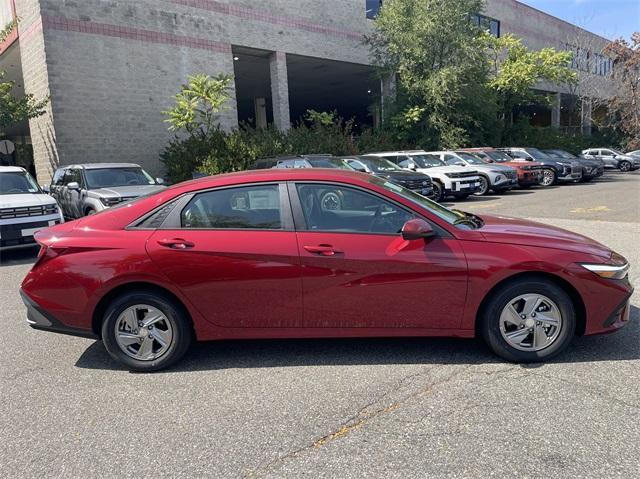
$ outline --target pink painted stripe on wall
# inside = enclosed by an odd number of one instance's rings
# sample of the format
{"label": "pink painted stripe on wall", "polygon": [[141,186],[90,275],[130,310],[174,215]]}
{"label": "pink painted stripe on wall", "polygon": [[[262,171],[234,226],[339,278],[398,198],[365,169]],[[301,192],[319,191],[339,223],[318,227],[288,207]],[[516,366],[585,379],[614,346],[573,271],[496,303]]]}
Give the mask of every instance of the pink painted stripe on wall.
{"label": "pink painted stripe on wall", "polygon": [[313,22],[305,18],[290,16],[280,16],[265,11],[239,6],[226,4],[215,0],[167,0],[173,3],[185,6],[207,10],[227,15],[235,16],[243,19],[260,21],[280,26],[297,29],[304,31],[360,41],[363,39],[363,33],[335,28]]}
{"label": "pink painted stripe on wall", "polygon": [[153,43],[166,44],[226,53],[231,53],[231,45],[206,39],[153,31],[144,29],[107,24],[88,21],[75,20],[62,17],[46,16],[42,18],[42,26],[46,29],[65,31],[77,32]]}

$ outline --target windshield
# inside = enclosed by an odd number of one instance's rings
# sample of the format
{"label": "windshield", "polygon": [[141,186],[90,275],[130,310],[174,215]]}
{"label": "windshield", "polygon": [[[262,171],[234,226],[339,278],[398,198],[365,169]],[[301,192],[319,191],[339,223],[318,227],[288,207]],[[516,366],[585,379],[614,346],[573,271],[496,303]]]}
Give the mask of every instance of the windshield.
{"label": "windshield", "polygon": [[344,161],[337,159],[323,158],[321,159],[308,159],[308,161],[312,167],[317,168],[335,168],[351,170],[352,168],[345,164]]}
{"label": "windshield", "polygon": [[28,172],[5,172],[0,174],[0,195],[21,194],[34,194],[41,193],[39,186]]}
{"label": "windshield", "polygon": [[485,165],[486,164],[484,161],[477,157],[471,154],[463,152],[460,152],[455,154],[467,162],[471,164],[481,165]]}
{"label": "windshield", "polygon": [[378,177],[373,176],[368,180],[374,184],[399,195],[419,206],[427,210],[448,223],[462,229],[475,229],[481,227],[483,222],[479,217],[463,212],[455,210],[451,210],[413,191]]}
{"label": "windshield", "polygon": [[485,154],[489,157],[496,162],[512,162],[513,158],[501,151],[484,151]]}
{"label": "windshield", "polygon": [[438,157],[430,155],[413,155],[409,157],[421,168],[428,168],[435,167],[446,166]]}
{"label": "windshield", "polygon": [[568,152],[561,150],[547,150],[549,151],[545,151],[546,154],[547,152],[550,156],[565,159],[573,159],[577,158],[576,156]]}
{"label": "windshield", "polygon": [[[615,155],[623,155],[625,154],[617,150],[611,149],[610,151]],[[605,151],[607,150],[603,150],[603,152]],[[604,152],[603,154],[605,154]]]}
{"label": "windshield", "polygon": [[396,165],[388,160],[380,158],[360,158],[357,160],[364,164],[372,171],[376,173],[402,170]]}
{"label": "windshield", "polygon": [[535,148],[527,148],[525,151],[536,160],[547,160],[547,161],[552,159],[550,156]]}
{"label": "windshield", "polygon": [[155,180],[149,174],[139,167],[128,167],[124,168],[109,168],[87,169],[85,170],[87,185],[89,189],[107,188],[125,186],[148,185],[152,185],[156,184]]}

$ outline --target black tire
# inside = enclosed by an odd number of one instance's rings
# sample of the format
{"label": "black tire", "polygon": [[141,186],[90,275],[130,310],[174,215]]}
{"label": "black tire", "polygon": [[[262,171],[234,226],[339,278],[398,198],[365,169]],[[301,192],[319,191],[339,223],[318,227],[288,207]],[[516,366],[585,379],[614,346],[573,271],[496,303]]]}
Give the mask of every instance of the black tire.
{"label": "black tire", "polygon": [[[157,292],[149,291],[131,291],[115,298],[107,308],[104,315],[101,329],[103,342],[110,356],[131,370],[143,372],[151,372],[167,368],[174,364],[182,358],[192,344],[194,336],[190,321],[183,307],[167,296]],[[116,323],[121,313],[131,306],[144,304],[151,306],[162,312],[170,323],[173,331],[173,337],[171,343],[166,352],[156,359],[143,361],[135,359],[126,354],[117,343],[115,336]]]}
{"label": "black tire", "polygon": [[85,216],[89,216],[93,215],[97,213],[95,209],[91,208],[87,208],[85,211]]}
{"label": "black tire", "polygon": [[[540,278],[523,278],[508,283],[493,292],[484,309],[480,318],[480,332],[486,343],[494,353],[510,362],[527,363],[545,361],[563,352],[570,344],[575,334],[576,326],[576,313],[574,305],[568,294],[560,287],[551,281]],[[523,351],[513,347],[503,338],[500,328],[500,317],[504,307],[513,299],[525,294],[541,294],[555,302],[562,316],[562,324],[560,332],[554,341],[548,346],[538,351]]]}
{"label": "black tire", "polygon": [[556,172],[552,169],[546,168],[544,169],[543,170],[543,175],[539,185],[545,187],[550,186],[556,183]]}
{"label": "black tire", "polygon": [[490,182],[488,178],[482,175],[479,176],[480,189],[473,193],[477,196],[482,196],[488,194],[491,188],[490,186]]}
{"label": "black tire", "polygon": [[438,182],[437,181],[433,181],[432,186],[433,191],[432,194],[432,199],[437,202],[442,202],[445,198],[443,186]]}
{"label": "black tire", "polygon": [[631,163],[628,161],[621,161],[618,166],[620,171],[625,172],[627,172],[631,170]]}

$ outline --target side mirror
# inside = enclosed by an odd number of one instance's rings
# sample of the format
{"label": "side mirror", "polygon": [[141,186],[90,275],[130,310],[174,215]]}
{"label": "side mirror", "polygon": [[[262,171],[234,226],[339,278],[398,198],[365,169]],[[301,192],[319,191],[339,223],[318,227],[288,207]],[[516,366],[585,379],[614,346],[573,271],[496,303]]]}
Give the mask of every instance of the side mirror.
{"label": "side mirror", "polygon": [[67,188],[71,190],[80,190],[80,186],[78,182],[69,182],[71,183],[67,184]]}
{"label": "side mirror", "polygon": [[435,236],[435,233],[429,224],[424,220],[419,218],[415,218],[408,221],[403,225],[402,232],[402,238],[409,241],[429,238]]}
{"label": "side mirror", "polygon": [[50,192],[50,185],[42,185],[41,188],[46,194],[49,194]]}
{"label": "side mirror", "polygon": [[164,184],[165,182],[163,178],[158,177],[156,178],[155,179],[156,183],[160,185]]}

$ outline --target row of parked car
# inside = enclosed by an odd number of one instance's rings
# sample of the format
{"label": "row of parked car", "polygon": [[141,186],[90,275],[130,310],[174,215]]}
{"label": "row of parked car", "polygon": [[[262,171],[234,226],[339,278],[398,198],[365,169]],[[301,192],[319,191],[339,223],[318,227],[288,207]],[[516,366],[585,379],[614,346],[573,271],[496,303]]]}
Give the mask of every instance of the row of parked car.
{"label": "row of parked car", "polygon": [[442,201],[446,198],[465,199],[472,195],[485,195],[491,192],[503,193],[515,188],[545,187],[566,182],[588,182],[603,175],[606,168],[632,171],[640,168],[640,152],[625,154],[609,149],[592,149],[583,151],[580,157],[559,149],[541,151],[535,148],[514,147],[510,148],[472,148],[449,151],[430,151],[418,150],[371,153],[364,155],[337,157],[322,154],[261,159],[256,163],[255,168],[341,168],[359,171],[382,177],[437,201]]}
{"label": "row of parked car", "polygon": [[[340,168],[358,171],[382,177],[439,202],[448,197],[463,199],[471,195],[485,195],[491,191],[502,193],[517,187],[548,186],[558,183],[588,181],[603,175],[605,168],[614,168],[624,172],[640,169],[640,151],[624,154],[615,150],[603,148],[584,150],[580,158],[561,150],[546,150],[515,148],[474,148],[452,151],[402,151],[373,153],[356,156],[335,157],[330,155],[311,155],[262,159],[255,164],[255,169],[272,168]],[[34,244],[33,236],[36,231],[63,222],[67,219],[78,219],[164,188],[162,179],[153,177],[136,164],[124,163],[94,163],[63,166],[56,171],[50,185],[40,186],[25,169],[13,166],[0,166],[0,249],[26,247]],[[322,199],[324,209],[340,209],[340,197],[328,195]]]}

